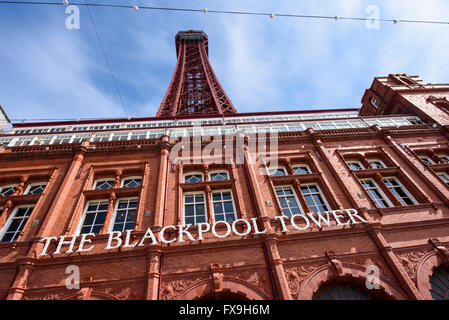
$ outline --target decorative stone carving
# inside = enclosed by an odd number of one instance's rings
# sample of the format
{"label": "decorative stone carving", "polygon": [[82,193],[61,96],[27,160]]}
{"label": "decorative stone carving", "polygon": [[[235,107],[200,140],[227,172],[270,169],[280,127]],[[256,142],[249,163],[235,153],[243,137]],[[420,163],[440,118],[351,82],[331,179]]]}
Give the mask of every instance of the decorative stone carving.
{"label": "decorative stone carving", "polygon": [[235,271],[224,275],[231,277],[237,278],[245,281],[257,287],[267,295],[271,297],[272,295],[272,288],[271,283],[269,277],[267,273],[259,270],[257,271],[247,270],[249,271]]}
{"label": "decorative stone carving", "polygon": [[115,297],[116,297],[121,300],[126,300],[130,298],[135,297],[137,296],[137,292],[129,287],[125,288],[106,288],[104,292]]}
{"label": "decorative stone carving", "polygon": [[196,278],[171,280],[170,282],[163,282],[161,290],[161,296],[162,300],[173,300],[183,291],[187,288],[200,281],[204,279],[205,278],[201,278],[197,277]]}
{"label": "decorative stone carving", "polygon": [[315,264],[313,265],[305,265],[289,267],[284,267],[286,277],[293,300],[296,299],[299,292],[299,289],[302,283],[308,276],[322,265]]}
{"label": "decorative stone carving", "polygon": [[428,253],[430,251],[427,249],[419,249],[421,250],[416,250],[401,254],[398,255],[399,260],[412,281],[416,283],[416,278],[417,266],[422,257]]}
{"label": "decorative stone carving", "polygon": [[61,294],[56,293],[52,293],[44,296],[35,296],[33,295],[29,296],[27,295],[22,297],[22,300],[60,300],[61,298]]}

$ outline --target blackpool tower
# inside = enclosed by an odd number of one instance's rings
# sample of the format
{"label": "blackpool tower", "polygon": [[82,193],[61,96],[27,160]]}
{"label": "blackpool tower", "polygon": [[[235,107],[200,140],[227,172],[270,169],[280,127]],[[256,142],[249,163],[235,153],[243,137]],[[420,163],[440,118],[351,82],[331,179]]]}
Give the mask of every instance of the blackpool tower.
{"label": "blackpool tower", "polygon": [[206,34],[201,31],[191,31],[179,31],[175,38],[176,43],[177,61],[176,67],[171,82],[163,100],[157,113],[156,117],[173,117],[181,115],[228,114],[236,113],[236,110],[220,84],[213,70],[208,57],[208,39]]}

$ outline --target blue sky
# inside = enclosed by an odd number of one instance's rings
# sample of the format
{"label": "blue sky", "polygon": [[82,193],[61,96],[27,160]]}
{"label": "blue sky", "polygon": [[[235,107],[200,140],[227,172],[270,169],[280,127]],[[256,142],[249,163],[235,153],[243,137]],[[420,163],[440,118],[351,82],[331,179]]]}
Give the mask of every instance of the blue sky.
{"label": "blue sky", "polygon": [[[155,11],[90,7],[126,106],[122,106],[112,81],[85,7],[80,7],[80,30],[67,30],[65,26],[66,15],[64,6],[32,6],[0,5],[0,103],[12,119],[58,119],[154,116],[169,84],[176,62],[174,36],[180,30],[204,30],[209,36],[209,56],[213,67],[223,87],[239,112],[246,112],[360,107],[360,99],[375,77],[395,73],[419,74],[427,83],[449,83],[449,25],[400,24],[380,23],[380,29],[367,29],[364,22],[300,19],[277,17],[271,20],[267,17]],[[449,2],[444,0],[396,0],[392,1],[334,0],[277,1],[253,0],[244,1],[222,0],[199,1],[97,0],[96,3],[108,3],[223,10],[230,10],[367,17],[366,8],[373,4],[378,5],[381,18],[449,20]]]}

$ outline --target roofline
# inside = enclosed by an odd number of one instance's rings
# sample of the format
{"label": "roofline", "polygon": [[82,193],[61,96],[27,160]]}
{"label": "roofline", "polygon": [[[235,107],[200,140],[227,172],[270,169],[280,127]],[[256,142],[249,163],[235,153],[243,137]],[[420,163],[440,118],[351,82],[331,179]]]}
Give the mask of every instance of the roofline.
{"label": "roofline", "polygon": [[343,108],[339,109],[332,109],[310,110],[283,111],[267,112],[238,113],[222,115],[218,114],[198,115],[186,115],[174,117],[153,117],[131,118],[132,119],[124,118],[109,118],[90,120],[82,120],[78,121],[74,120],[66,121],[38,122],[14,123],[11,125],[15,128],[30,127],[37,127],[57,125],[78,125],[89,124],[112,123],[131,122],[154,121],[159,121],[187,119],[217,118],[227,118],[251,116],[264,116],[275,115],[294,114],[317,113],[340,112],[350,112],[359,111],[361,108]]}
{"label": "roofline", "polygon": [[11,123],[11,121],[5,111],[1,105],[0,106],[0,110],[2,114],[3,114],[6,119],[8,123]]}

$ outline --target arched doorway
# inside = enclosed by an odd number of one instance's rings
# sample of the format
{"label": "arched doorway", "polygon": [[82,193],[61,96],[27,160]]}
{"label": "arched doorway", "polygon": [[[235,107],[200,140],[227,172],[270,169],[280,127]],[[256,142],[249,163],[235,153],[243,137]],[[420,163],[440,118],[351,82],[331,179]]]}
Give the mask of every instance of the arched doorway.
{"label": "arched doorway", "polygon": [[434,270],[432,275],[430,278],[430,292],[433,299],[438,300],[449,300],[449,267],[439,267]]}
{"label": "arched doorway", "polygon": [[363,286],[353,281],[344,281],[338,282],[327,283],[321,286],[313,295],[312,300],[385,300],[390,299],[389,296],[383,293],[378,290],[373,289],[369,290],[366,286]]}

